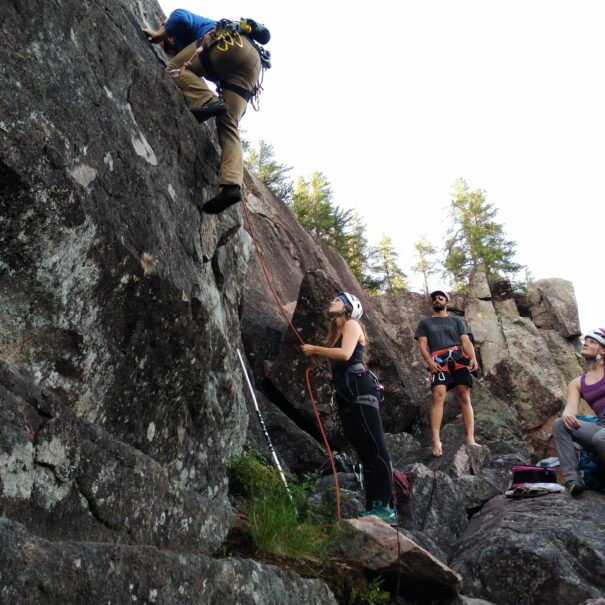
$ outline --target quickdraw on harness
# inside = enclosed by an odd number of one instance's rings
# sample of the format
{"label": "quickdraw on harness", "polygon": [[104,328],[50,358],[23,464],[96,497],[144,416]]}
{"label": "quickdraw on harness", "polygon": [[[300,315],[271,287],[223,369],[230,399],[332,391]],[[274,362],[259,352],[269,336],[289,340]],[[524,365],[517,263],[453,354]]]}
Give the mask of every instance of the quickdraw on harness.
{"label": "quickdraw on harness", "polygon": [[[197,48],[195,52],[178,70],[174,70],[169,76],[173,79],[177,79],[184,69],[188,69],[198,55],[207,78],[217,83],[217,94],[221,94],[223,90],[231,90],[249,102],[257,112],[259,108],[259,96],[263,89],[262,85],[264,78],[265,71],[271,68],[271,53],[255,40],[255,36],[268,43],[270,36],[267,29],[250,19],[242,19],[238,22],[222,18],[202,39],[197,41]],[[215,71],[211,61],[209,52],[213,47],[222,52],[226,52],[231,48],[235,46],[243,48],[242,36],[245,36],[258,52],[261,63],[261,68],[258,80],[251,91],[243,87],[219,78]],[[260,27],[264,35],[260,35],[257,31]]]}

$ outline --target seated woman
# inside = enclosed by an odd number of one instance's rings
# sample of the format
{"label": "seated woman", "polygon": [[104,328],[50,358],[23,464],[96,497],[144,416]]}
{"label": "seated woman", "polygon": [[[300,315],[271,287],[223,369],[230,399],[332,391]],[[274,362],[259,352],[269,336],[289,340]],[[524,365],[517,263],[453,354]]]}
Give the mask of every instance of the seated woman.
{"label": "seated woman", "polygon": [[[582,375],[572,380],[568,386],[567,403],[560,418],[555,421],[553,427],[553,434],[566,487],[572,496],[581,493],[585,488],[577,469],[578,463],[574,443],[578,443],[585,450],[593,453],[595,460],[599,466],[605,469],[605,377],[604,366],[605,346],[605,329],[601,328],[590,331],[585,337],[580,352],[586,363],[586,370]],[[587,422],[577,418],[580,398],[584,399],[597,415],[597,422]]]}
{"label": "seated woman", "polygon": [[364,352],[367,342],[365,331],[359,321],[364,311],[357,297],[342,291],[329,305],[328,314],[331,319],[331,327],[326,346],[302,345],[301,349],[306,356],[318,355],[329,359],[337,409],[345,435],[356,452],[363,466],[366,503],[366,510],[362,516],[375,515],[387,522],[395,521],[395,511],[390,508],[392,480],[392,467],[384,436],[379,410],[380,393],[377,381],[364,364]]}

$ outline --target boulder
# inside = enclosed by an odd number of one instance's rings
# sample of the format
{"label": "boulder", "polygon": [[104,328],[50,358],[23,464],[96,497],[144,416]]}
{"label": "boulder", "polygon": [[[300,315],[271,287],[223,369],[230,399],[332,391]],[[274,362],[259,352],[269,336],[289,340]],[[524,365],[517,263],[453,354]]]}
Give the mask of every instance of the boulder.
{"label": "boulder", "polygon": [[581,359],[579,352],[580,343],[578,338],[573,338],[567,339],[561,336],[557,331],[542,329],[539,333],[546,342],[555,365],[566,383],[580,375],[583,370]]}
{"label": "boulder", "polygon": [[24,605],[54,605],[58,603],[69,603],[73,605],[87,605],[91,603],[138,603],[186,605],[193,603],[239,603],[243,605],[300,605],[304,603],[319,603],[327,605],[336,605],[336,600],[327,585],[319,580],[302,578],[294,572],[281,570],[273,566],[260,564],[250,559],[214,559],[205,555],[179,554],[144,546],[132,546],[79,542],[52,542],[30,535],[22,525],[6,519],[0,519],[0,566],[2,570],[3,600]]}
{"label": "boulder", "polygon": [[501,361],[507,356],[506,343],[492,302],[474,297],[469,293],[466,302],[466,314],[465,319],[473,335],[477,347],[477,351],[483,372],[487,374]]}
{"label": "boulder", "polygon": [[[414,338],[415,331],[420,320],[431,314],[430,298],[425,295],[412,292],[405,292],[401,293],[389,293],[373,298],[372,302],[377,306],[383,319],[385,332],[394,345],[396,356],[400,360],[407,379],[406,385],[413,400],[420,402],[424,400],[430,388],[430,375],[427,371],[426,365],[419,353],[417,342]],[[408,424],[406,430],[410,429]]]}
{"label": "boulder", "polygon": [[411,496],[399,507],[400,526],[406,530],[423,533],[431,541],[437,544],[442,551],[448,554],[457,542],[459,537],[467,526],[468,521],[463,494],[457,489],[454,481],[445,473],[439,470],[434,471],[421,464],[414,464],[410,479]]}
{"label": "boulder", "polygon": [[515,299],[501,300],[503,301],[494,300],[493,302],[494,306],[497,316],[511,317],[515,317],[524,316],[520,312]]}
{"label": "boulder", "polygon": [[[471,273],[467,290],[467,298],[475,298],[481,300],[492,300],[492,292],[484,270],[480,269],[476,269]],[[465,307],[465,313],[466,311],[466,305]]]}
{"label": "boulder", "polygon": [[[280,407],[279,395],[273,392],[273,376],[269,376],[274,361],[282,364],[285,356],[295,356],[297,351],[285,353],[284,348],[299,344],[289,331],[288,319],[306,339],[322,337],[328,329],[325,313],[329,301],[337,291],[348,291],[359,297],[364,309],[363,322],[370,338],[370,367],[385,384],[389,397],[385,404],[385,420],[392,430],[403,430],[411,425],[417,409],[413,373],[401,357],[398,345],[387,332],[383,317],[375,307],[377,299],[366,296],[347,264],[335,250],[309,235],[299,223],[291,209],[252,176],[245,179],[250,191],[247,197],[251,224],[272,286],[279,302],[275,300],[256,253],[252,256],[244,287],[245,292],[242,308],[242,339],[259,388]],[[314,293],[304,291],[310,284],[306,274],[322,271],[330,285]],[[311,333],[306,325],[306,304],[317,305],[317,329]],[[389,413],[389,406],[398,405],[398,413]],[[283,305],[285,317],[278,305]],[[301,305],[301,297],[308,301]],[[269,385],[262,381],[269,377]],[[295,307],[298,315],[293,317]]]}
{"label": "boulder", "polygon": [[527,291],[518,291],[514,293],[514,300],[516,304],[517,309],[520,316],[525,317],[531,318],[531,314],[529,300]]}
{"label": "boulder", "polygon": [[401,433],[397,434],[385,433],[385,438],[388,450],[394,467],[398,468],[405,465],[410,459],[415,461],[421,448],[420,444],[410,433]]}
{"label": "boulder", "polygon": [[[385,388],[385,398],[381,406],[381,415],[385,430],[396,433],[409,425],[417,413],[418,405],[409,395],[404,381],[402,366],[380,328],[380,324],[370,318],[366,319],[363,315],[369,339],[369,360],[368,367],[375,373]],[[299,333],[303,341],[315,344],[322,344],[327,336],[328,322],[326,315],[327,305],[340,289],[323,271],[312,271],[307,274],[302,282],[293,321],[294,325],[300,326]],[[307,392],[305,376],[308,363],[300,351],[299,343],[290,330],[285,337],[278,356],[271,366],[271,382],[279,392],[300,414],[311,427],[315,420]],[[322,387],[318,396],[317,407],[322,421],[328,430],[334,429],[337,424],[330,405],[331,389]],[[323,384],[314,380],[314,384]],[[317,358],[318,363],[322,363],[321,359]]]}
{"label": "boulder", "polygon": [[162,465],[133,447],[117,440],[100,427],[81,420],[52,393],[34,385],[0,361],[0,415],[2,427],[0,434],[0,505],[5,516],[25,522],[30,530],[49,539],[79,541],[84,536],[90,541],[147,544],[176,551],[211,553],[219,546],[228,530],[232,516],[226,497],[213,498],[190,487],[189,480],[195,473],[194,467],[181,466],[182,475],[178,482],[171,480],[170,474]]}
{"label": "boulder", "polygon": [[477,442],[486,445],[492,450],[492,443],[505,441],[509,443],[522,444],[524,439],[523,431],[515,408],[507,401],[497,397],[493,390],[489,389],[484,379],[474,381],[471,397],[475,414],[475,434]]}
{"label": "boulder", "polygon": [[338,542],[334,548],[334,554],[361,565],[367,570],[378,574],[387,579],[388,586],[392,589],[397,584],[397,574],[400,574],[400,585],[402,594],[421,598],[426,601],[459,593],[461,588],[461,578],[438,559],[407,537],[401,534],[376,517],[371,516],[366,518],[344,520]]}
{"label": "boulder", "polygon": [[531,319],[537,328],[542,329],[553,329],[553,323],[543,298],[540,290],[534,282],[529,283],[527,297]]}
{"label": "boulder", "polygon": [[504,335],[508,346],[509,356],[495,367],[485,378],[486,384],[496,396],[507,404],[515,408],[527,441],[538,457],[545,451],[545,445],[550,435],[547,425],[550,418],[559,413],[566,396],[566,383],[554,362],[547,344],[533,324],[527,318],[500,318]]}
{"label": "boulder", "polygon": [[[581,335],[578,311],[573,285],[569,280],[551,278],[538,280],[530,284],[530,300],[535,304],[536,316],[542,316],[545,310],[550,320],[541,325],[534,319],[539,327],[547,328],[551,326],[564,338],[571,338]],[[532,318],[535,312],[532,308]]]}
{"label": "boulder", "polygon": [[449,565],[464,577],[464,592],[470,596],[483,598],[501,605],[541,605],[545,603],[579,603],[587,599],[602,596],[605,589],[605,577],[602,572],[605,561],[605,529],[602,522],[602,511],[605,500],[602,495],[587,491],[581,498],[573,499],[566,494],[552,494],[537,498],[511,501],[502,496],[495,497],[472,519],[456,548]]}

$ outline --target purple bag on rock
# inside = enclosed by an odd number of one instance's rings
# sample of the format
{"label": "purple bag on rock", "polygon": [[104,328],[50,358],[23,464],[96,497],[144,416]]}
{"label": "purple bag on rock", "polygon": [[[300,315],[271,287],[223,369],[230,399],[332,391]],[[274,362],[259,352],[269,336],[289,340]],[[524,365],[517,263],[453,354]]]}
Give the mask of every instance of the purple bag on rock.
{"label": "purple bag on rock", "polygon": [[550,468],[541,466],[517,465],[512,465],[512,486],[513,488],[521,484],[536,483],[557,483],[556,474],[554,468]]}

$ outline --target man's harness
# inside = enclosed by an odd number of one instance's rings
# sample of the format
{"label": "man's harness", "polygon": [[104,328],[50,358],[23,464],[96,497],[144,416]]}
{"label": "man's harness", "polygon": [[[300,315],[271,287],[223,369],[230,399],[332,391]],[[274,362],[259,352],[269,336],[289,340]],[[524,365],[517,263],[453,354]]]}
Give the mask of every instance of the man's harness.
{"label": "man's harness", "polygon": [[225,90],[231,90],[252,104],[254,109],[258,110],[258,97],[263,89],[262,85],[265,70],[271,68],[271,53],[249,37],[246,37],[259,54],[261,62],[261,71],[258,79],[252,91],[235,84],[219,78],[215,71],[211,61],[209,52],[213,47],[222,52],[226,52],[235,45],[243,49],[242,33],[240,23],[226,19],[222,19],[202,38],[196,41],[196,51],[178,70],[174,70],[169,76],[173,79],[177,79],[183,70],[188,69],[198,55],[206,77],[217,84],[217,91],[219,95]]}

